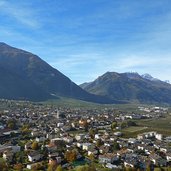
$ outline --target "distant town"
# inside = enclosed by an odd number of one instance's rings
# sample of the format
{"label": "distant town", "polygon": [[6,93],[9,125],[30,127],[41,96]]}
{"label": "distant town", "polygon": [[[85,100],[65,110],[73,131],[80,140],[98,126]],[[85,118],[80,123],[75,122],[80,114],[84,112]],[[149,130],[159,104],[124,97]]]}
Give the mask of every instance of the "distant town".
{"label": "distant town", "polygon": [[165,107],[151,106],[138,106],[136,111],[130,111],[120,110],[113,107],[95,108],[87,108],[61,107],[50,104],[46,104],[36,103],[1,100],[0,115],[0,170],[5,171],[21,170],[25,171],[34,170],[50,171],[73,170],[79,171],[90,170],[104,171],[113,170],[140,170],[144,171],[149,170],[167,170],[171,169],[171,136],[170,132],[165,132],[161,130],[153,130],[153,125],[145,126],[142,122],[155,121],[166,120],[167,116],[170,116],[169,109]]}

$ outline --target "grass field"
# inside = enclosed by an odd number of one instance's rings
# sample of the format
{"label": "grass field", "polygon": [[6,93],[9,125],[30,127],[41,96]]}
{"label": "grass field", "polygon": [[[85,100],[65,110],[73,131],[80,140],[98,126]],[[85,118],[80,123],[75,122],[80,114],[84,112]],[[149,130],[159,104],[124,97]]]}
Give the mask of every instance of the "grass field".
{"label": "grass field", "polygon": [[145,132],[151,131],[155,131],[164,135],[165,136],[171,136],[171,115],[169,115],[165,118],[151,119],[135,120],[135,121],[137,125],[138,126],[133,126],[123,129],[122,131],[124,135],[124,137],[135,137],[139,134]]}
{"label": "grass field", "polygon": [[59,97],[59,99],[57,100],[49,100],[45,102],[41,102],[44,104],[48,104],[54,106],[66,107],[77,108],[99,108],[103,106],[103,105],[95,103],[88,102],[80,100],[78,100],[70,98]]}
{"label": "grass field", "polygon": [[136,122],[140,127],[145,126],[143,127],[148,127],[149,130],[156,131],[165,135],[171,135],[171,115],[169,115],[165,118],[152,119],[148,120],[150,119],[143,120],[140,120]]}
{"label": "grass field", "polygon": [[133,138],[137,137],[137,135],[141,133],[150,131],[147,127],[143,126],[132,126],[127,128],[126,128],[121,131],[123,133],[123,137],[126,138],[128,138],[133,137],[131,138],[135,137]]}
{"label": "grass field", "polygon": [[110,109],[112,108],[120,110],[127,112],[140,112],[138,108],[138,106],[147,106],[149,105],[145,105],[136,103],[132,104],[134,103],[122,104],[101,104],[89,102],[84,101],[80,100],[73,99],[71,98],[59,97],[59,99],[53,100],[49,100],[45,102],[40,102],[44,104],[49,104],[49,105],[65,107],[67,106],[68,107],[85,108],[92,108],[92,109],[94,108],[99,109],[110,108]]}
{"label": "grass field", "polygon": [[129,132],[133,133],[139,131],[137,132],[147,129],[147,127],[142,127],[136,126],[132,126],[124,129],[125,132]]}

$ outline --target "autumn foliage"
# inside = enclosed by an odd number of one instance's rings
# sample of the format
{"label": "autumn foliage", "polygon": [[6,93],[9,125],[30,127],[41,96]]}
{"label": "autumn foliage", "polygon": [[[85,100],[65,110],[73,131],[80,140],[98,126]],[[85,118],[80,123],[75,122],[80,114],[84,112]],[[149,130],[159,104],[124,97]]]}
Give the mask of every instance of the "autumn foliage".
{"label": "autumn foliage", "polygon": [[73,151],[67,151],[65,154],[65,158],[68,162],[72,162],[75,161],[77,156],[76,151],[72,150]]}

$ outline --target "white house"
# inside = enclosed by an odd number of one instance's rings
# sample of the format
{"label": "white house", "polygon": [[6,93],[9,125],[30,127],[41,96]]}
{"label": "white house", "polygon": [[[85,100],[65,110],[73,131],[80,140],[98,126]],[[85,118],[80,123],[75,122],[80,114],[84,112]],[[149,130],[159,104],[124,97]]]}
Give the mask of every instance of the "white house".
{"label": "white house", "polygon": [[3,155],[3,159],[9,162],[11,162],[13,158],[14,152],[9,150],[10,151],[6,150],[8,151],[4,151]]}
{"label": "white house", "polygon": [[110,164],[112,163],[108,163],[107,162],[106,167],[110,169],[114,169],[118,170],[119,169],[120,170],[122,168],[116,165]]}
{"label": "white house", "polygon": [[58,123],[57,126],[58,127],[60,128],[64,126],[64,123]]}
{"label": "white house", "polygon": [[93,148],[94,148],[94,144],[90,143],[83,143],[82,145],[82,149],[87,151]]}
{"label": "white house", "polygon": [[34,151],[29,154],[28,155],[28,159],[30,162],[34,162],[42,159],[43,155],[36,151]]}
{"label": "white house", "polygon": [[26,168],[31,170],[32,169],[39,164],[42,165],[42,162],[35,162],[37,163],[33,163],[27,164]]}
{"label": "white house", "polygon": [[158,134],[158,132],[155,136],[156,139],[161,140],[163,139],[163,135],[162,134]]}
{"label": "white house", "polygon": [[42,136],[43,137],[36,137],[35,141],[39,142],[43,142],[47,139],[46,138]]}
{"label": "white house", "polygon": [[89,155],[96,154],[94,155],[98,154],[98,151],[97,150],[92,148],[93,149],[88,150],[88,156],[91,156]]}
{"label": "white house", "polygon": [[117,136],[121,136],[123,134],[120,132],[114,132],[114,135]]}
{"label": "white house", "polygon": [[95,134],[95,139],[100,139],[100,135],[99,134]]}
{"label": "white house", "polygon": [[64,137],[63,140],[68,143],[72,143],[73,142],[73,138],[71,137]]}
{"label": "white house", "polygon": [[168,162],[171,161],[171,153],[167,153],[166,156],[166,158]]}
{"label": "white house", "polygon": [[113,163],[114,161],[118,161],[119,160],[119,156],[118,158],[117,154],[109,153],[107,153],[103,155],[99,155],[99,163]]}
{"label": "white house", "polygon": [[77,144],[77,147],[81,148],[83,144],[84,143],[77,142],[76,146]]}
{"label": "white house", "polygon": [[83,134],[77,134],[75,137],[75,138],[77,141],[81,140],[86,136]]}

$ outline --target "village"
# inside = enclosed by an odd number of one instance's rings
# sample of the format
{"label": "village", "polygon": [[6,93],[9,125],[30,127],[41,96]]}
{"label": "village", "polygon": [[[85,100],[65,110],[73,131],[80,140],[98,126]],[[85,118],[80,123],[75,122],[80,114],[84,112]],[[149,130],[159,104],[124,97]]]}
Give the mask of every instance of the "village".
{"label": "village", "polygon": [[48,171],[57,169],[66,170],[76,170],[80,167],[87,166],[88,170],[152,170],[165,168],[169,169],[171,165],[171,135],[169,136],[164,135],[156,131],[147,131],[145,130],[133,137],[124,134],[123,130],[132,126],[136,127],[136,120],[147,119],[157,119],[164,118],[168,113],[168,109],[160,107],[137,107],[137,113],[118,110],[114,108],[98,108],[88,109],[64,107],[59,107],[51,105],[36,104],[28,102],[27,103],[11,102],[4,100],[3,103],[7,103],[8,107],[1,108],[0,115],[0,170],[46,170]]}

